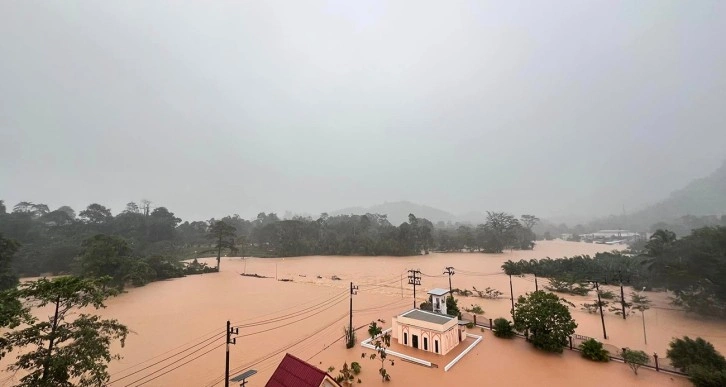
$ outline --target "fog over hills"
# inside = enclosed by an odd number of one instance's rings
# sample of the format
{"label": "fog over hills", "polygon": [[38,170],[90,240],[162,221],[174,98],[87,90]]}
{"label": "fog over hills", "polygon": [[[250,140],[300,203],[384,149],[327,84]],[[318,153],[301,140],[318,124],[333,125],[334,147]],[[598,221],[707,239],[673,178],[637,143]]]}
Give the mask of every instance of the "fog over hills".
{"label": "fog over hills", "polygon": [[[629,228],[639,230],[646,230],[656,223],[670,221],[687,215],[700,216],[714,215],[719,216],[726,214],[726,160],[718,169],[706,176],[695,179],[682,188],[672,192],[660,201],[628,214],[614,214],[605,218],[587,220],[582,218],[543,219],[543,222],[558,223],[567,223],[570,227],[582,222],[587,229],[606,228]],[[454,214],[445,210],[406,201],[397,201],[379,204],[368,207],[357,206],[334,211],[330,215],[375,213],[382,214],[387,214],[390,222],[395,225],[407,221],[408,214],[412,213],[418,217],[426,218],[435,223],[440,221],[478,224],[486,220],[486,211],[472,211],[460,214]],[[492,211],[503,211],[498,208],[487,208]]]}
{"label": "fog over hills", "polygon": [[428,206],[414,203],[407,201],[398,201],[396,202],[387,202],[367,207],[351,207],[331,212],[331,215],[358,214],[372,213],[385,214],[388,216],[388,220],[394,225],[398,225],[401,223],[408,221],[408,215],[413,214],[419,217],[425,218],[435,223],[440,221],[449,222],[457,222],[459,218],[455,215],[446,211]]}

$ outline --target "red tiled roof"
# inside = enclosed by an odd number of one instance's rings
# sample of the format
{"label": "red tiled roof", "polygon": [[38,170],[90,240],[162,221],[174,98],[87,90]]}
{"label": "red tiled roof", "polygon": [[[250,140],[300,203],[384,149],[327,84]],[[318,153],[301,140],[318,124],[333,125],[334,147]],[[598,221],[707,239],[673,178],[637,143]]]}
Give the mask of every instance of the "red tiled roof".
{"label": "red tiled roof", "polygon": [[300,359],[288,353],[287,353],[273,374],[267,382],[266,387],[319,387],[328,374]]}

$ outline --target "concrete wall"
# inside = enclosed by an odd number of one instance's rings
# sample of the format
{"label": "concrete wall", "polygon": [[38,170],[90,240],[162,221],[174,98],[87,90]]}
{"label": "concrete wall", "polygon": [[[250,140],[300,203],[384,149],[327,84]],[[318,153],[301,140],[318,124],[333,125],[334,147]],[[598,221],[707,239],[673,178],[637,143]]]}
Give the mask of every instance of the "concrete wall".
{"label": "concrete wall", "polygon": [[[444,355],[459,344],[459,331],[457,321],[453,320],[443,326],[445,330],[441,330],[442,326],[440,325],[398,316],[393,319],[393,338],[397,339],[398,343],[409,347],[413,347],[413,336],[418,336],[418,349],[440,354]],[[438,352],[436,352],[436,342],[438,342]]]}

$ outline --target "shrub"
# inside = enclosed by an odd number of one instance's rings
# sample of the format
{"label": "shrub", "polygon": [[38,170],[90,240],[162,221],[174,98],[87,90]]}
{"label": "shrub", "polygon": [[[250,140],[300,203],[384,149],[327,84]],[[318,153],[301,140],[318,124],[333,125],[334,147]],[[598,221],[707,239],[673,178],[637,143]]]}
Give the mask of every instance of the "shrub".
{"label": "shrub", "polygon": [[636,350],[632,350],[625,348],[621,354],[625,362],[634,372],[637,376],[637,370],[643,365],[647,364],[649,359],[648,354],[642,351]]}
{"label": "shrub", "polygon": [[467,323],[466,324],[466,328],[470,329],[474,328],[474,324],[473,322],[469,322]]}
{"label": "shrub", "polygon": [[688,368],[689,380],[697,387],[719,387],[726,386],[726,369],[722,369],[720,370],[700,365],[693,364]]}
{"label": "shrub", "polygon": [[704,340],[700,337],[694,340],[686,336],[682,339],[674,339],[669,345],[667,356],[670,360],[672,365],[684,372],[690,373],[688,370],[690,366],[695,365],[703,366],[705,368],[722,369],[726,369],[726,359],[716,350],[712,344]]}
{"label": "shrub", "polygon": [[515,333],[512,325],[510,321],[509,321],[504,318],[498,318],[493,321],[493,329],[495,337],[506,338],[510,338],[514,337]]}
{"label": "shrub", "polygon": [[591,338],[580,344],[579,348],[581,349],[583,357],[590,360],[602,362],[606,362],[609,361],[609,352],[603,348],[603,344],[594,339]]}
{"label": "shrub", "polygon": [[473,304],[472,303],[471,308],[464,308],[464,309],[466,312],[475,314],[482,315],[484,314],[484,310],[478,305]]}
{"label": "shrub", "polygon": [[357,362],[352,362],[351,364],[351,368],[354,374],[356,375],[360,374],[361,370],[361,365]]}

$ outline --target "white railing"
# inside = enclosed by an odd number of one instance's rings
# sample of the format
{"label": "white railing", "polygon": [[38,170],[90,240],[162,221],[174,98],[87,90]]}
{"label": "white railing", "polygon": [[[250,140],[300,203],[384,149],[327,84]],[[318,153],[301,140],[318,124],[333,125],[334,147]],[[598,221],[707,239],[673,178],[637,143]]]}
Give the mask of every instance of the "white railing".
{"label": "white railing", "polygon": [[467,333],[468,338],[469,337],[476,338],[476,340],[456,357],[448,364],[444,367],[444,371],[446,372],[456,364],[465,355],[469,352],[481,341],[483,337],[481,336],[471,334]]}
{"label": "white railing", "polygon": [[[432,367],[432,363],[424,360],[390,350],[386,350],[387,355],[395,356],[406,360],[412,362],[423,365],[428,367]],[[376,350],[375,346],[369,343],[374,339],[370,338],[365,340],[360,343],[362,347],[374,350]],[[381,333],[384,334],[392,330],[389,328]]]}

